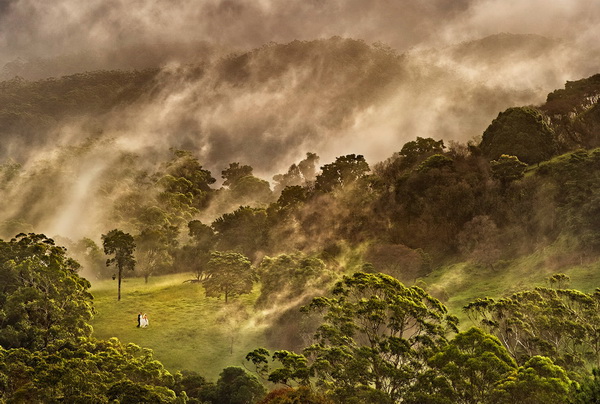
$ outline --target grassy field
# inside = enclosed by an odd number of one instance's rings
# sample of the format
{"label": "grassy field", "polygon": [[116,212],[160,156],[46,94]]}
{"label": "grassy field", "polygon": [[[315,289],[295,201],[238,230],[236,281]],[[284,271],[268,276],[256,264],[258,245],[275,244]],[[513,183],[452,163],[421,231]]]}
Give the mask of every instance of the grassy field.
{"label": "grassy field", "polygon": [[[97,313],[92,323],[95,336],[99,338],[117,337],[125,343],[131,342],[154,350],[155,356],[170,370],[194,370],[211,380],[215,380],[223,368],[229,366],[244,366],[246,354],[253,349],[266,345],[264,336],[265,322],[253,310],[253,304],[258,296],[258,288],[251,294],[238,297],[226,304],[222,299],[206,298],[201,284],[184,283],[192,274],[177,274],[150,278],[148,285],[142,278],[125,279],[122,286],[122,300],[117,302],[117,281],[108,280],[95,283],[92,288]],[[459,317],[462,330],[473,325],[462,312],[462,306],[479,297],[497,298],[510,293],[539,286],[548,286],[547,277],[562,271],[571,277],[571,287],[588,293],[600,286],[600,261],[590,263],[578,262],[577,257],[572,257],[570,263],[558,262],[556,256],[564,256],[565,246],[557,246],[544,249],[528,256],[514,260],[492,269],[461,263],[439,268],[428,276],[419,280],[417,284],[442,300],[448,307],[451,313]],[[147,313],[151,325],[144,329],[136,328],[138,311]]]}
{"label": "grassy field", "polygon": [[[452,314],[458,316],[461,322],[461,328],[465,329],[473,325],[461,309],[467,304],[478,298],[488,297],[497,298],[519,291],[539,287],[549,287],[548,278],[557,273],[564,273],[568,275],[571,281],[568,287],[588,293],[600,287],[600,261],[588,262],[578,262],[577,257],[573,257],[572,262],[559,262],[564,259],[564,246],[559,245],[538,251],[528,256],[522,257],[492,269],[465,263],[454,264],[437,270],[420,280],[420,286],[442,300]],[[562,255],[563,258],[555,258]]]}
{"label": "grassy field", "polygon": [[[243,366],[245,356],[249,351],[264,345],[263,332],[264,328],[255,316],[244,314],[251,313],[253,304],[259,292],[255,290],[252,294],[240,296],[226,304],[223,299],[206,298],[201,285],[183,282],[191,278],[191,274],[177,274],[150,278],[147,285],[142,278],[124,279],[122,286],[122,297],[120,302],[117,301],[117,282],[112,280],[100,281],[93,284],[91,291],[94,296],[96,315],[92,322],[95,337],[105,339],[115,336],[125,343],[132,342],[141,346],[153,349],[156,359],[160,360],[169,370],[194,370],[211,380],[215,380],[222,369],[228,366]],[[149,316],[149,328],[137,328],[137,314],[141,311]]]}

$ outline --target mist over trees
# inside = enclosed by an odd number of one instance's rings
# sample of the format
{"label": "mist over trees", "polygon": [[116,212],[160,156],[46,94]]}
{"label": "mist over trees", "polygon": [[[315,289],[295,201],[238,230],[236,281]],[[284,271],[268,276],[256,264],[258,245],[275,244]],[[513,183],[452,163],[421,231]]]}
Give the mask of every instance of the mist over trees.
{"label": "mist over trees", "polygon": [[[442,288],[428,292],[424,278],[441,268],[463,263],[475,272],[497,275],[517,260],[550,249],[558,265],[597,263],[600,256],[600,128],[598,75],[572,82],[548,95],[545,104],[511,107],[499,113],[477,139],[463,142],[418,135],[394,144],[382,161],[369,161],[363,151],[345,148],[333,157],[316,153],[327,141],[344,139],[342,132],[368,127],[369,112],[395,97],[401,87],[418,93],[423,82],[442,80],[450,74],[432,63],[421,75],[415,64],[424,63],[379,44],[335,37],[328,39],[272,44],[247,52],[231,54],[207,64],[132,71],[99,71],[33,81],[16,78],[0,83],[0,133],[3,137],[0,191],[6,204],[0,223],[0,267],[0,401],[117,400],[123,402],[282,403],[300,400],[318,403],[467,403],[564,402],[597,396],[600,349],[599,293],[568,289],[568,276],[559,274],[549,278],[550,287],[512,289],[506,297],[477,297],[463,306],[476,327],[466,328],[445,304],[452,298]],[[94,313],[89,281],[116,279],[118,303],[123,279],[142,278],[147,285],[156,276],[188,274],[185,285],[203,291],[203,298],[224,308],[220,320],[232,352],[240,327],[235,318],[269,316],[265,337],[273,352],[259,346],[246,357],[255,367],[256,376],[239,367],[225,367],[216,381],[207,381],[200,373],[168,371],[148,349],[116,340],[94,340],[90,323]],[[470,55],[482,44],[468,42],[452,49],[456,57]],[[512,43],[514,38],[496,37],[485,43]],[[227,109],[241,120],[222,120]],[[53,240],[35,231],[51,228]],[[551,47],[537,38],[534,49]],[[43,152],[57,139],[55,150]]]}
{"label": "mist over trees", "polygon": [[[2,166],[3,192],[22,201],[21,208],[8,209],[1,228],[9,237],[14,228],[32,229],[50,224],[46,214],[35,203],[40,199],[59,209],[78,178],[63,175],[64,171],[85,168],[83,159],[95,161],[112,152],[110,164],[100,165],[76,202],[90,201],[88,224],[97,233],[84,233],[79,240],[64,240],[93,277],[108,277],[112,272],[101,269],[98,247],[93,239],[103,232],[103,223],[110,223],[132,236],[138,248],[132,256],[140,265],[132,274],[145,277],[178,271],[194,271],[197,282],[210,280],[209,264],[211,251],[231,251],[249,258],[254,266],[264,258],[299,251],[333,264],[347,251],[357,250],[365,261],[378,264],[374,269],[411,282],[446,259],[467,260],[490,267],[566,238],[573,241],[572,256],[594,256],[598,246],[595,223],[598,152],[593,149],[576,149],[595,140],[575,121],[568,130],[581,140],[573,149],[572,140],[556,135],[566,128],[556,100],[563,96],[575,112],[586,116],[594,110],[588,95],[596,89],[597,76],[567,86],[568,97],[551,92],[548,102],[538,108],[512,108],[491,123],[479,144],[464,144],[420,137],[403,145],[385,161],[369,164],[363,155],[347,154],[317,166],[321,159],[312,151],[283,173],[274,176],[273,190],[268,182],[254,175],[253,166],[235,161],[221,170],[222,185],[191,151],[174,149],[152,161],[143,161],[137,155],[116,150],[113,142],[94,138],[62,149],[55,157],[27,167],[8,162]],[[530,165],[518,158],[519,139],[533,138],[548,136],[547,142],[520,145]],[[406,264],[401,271],[386,263],[385,253]],[[43,185],[53,176],[55,187],[64,192],[49,194]],[[550,161],[560,150],[576,150]],[[556,112],[550,117],[543,112],[552,109]],[[515,135],[518,140],[499,140]]]}

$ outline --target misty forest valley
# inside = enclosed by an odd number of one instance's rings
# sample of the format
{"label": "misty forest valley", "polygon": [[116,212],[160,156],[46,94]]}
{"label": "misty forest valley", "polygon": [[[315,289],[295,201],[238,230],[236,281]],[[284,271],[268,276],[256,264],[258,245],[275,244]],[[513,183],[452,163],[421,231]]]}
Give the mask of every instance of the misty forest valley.
{"label": "misty forest valley", "polygon": [[393,404],[579,404],[600,402],[600,45],[600,5],[590,0],[503,1],[493,0],[372,1],[272,0],[89,1],[0,0],[0,403]]}

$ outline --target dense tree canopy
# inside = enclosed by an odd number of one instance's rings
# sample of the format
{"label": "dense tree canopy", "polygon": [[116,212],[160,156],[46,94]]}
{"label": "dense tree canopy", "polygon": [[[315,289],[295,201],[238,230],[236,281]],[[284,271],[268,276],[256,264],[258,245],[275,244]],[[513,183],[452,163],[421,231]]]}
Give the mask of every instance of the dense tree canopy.
{"label": "dense tree canopy", "polygon": [[484,154],[493,161],[504,154],[516,156],[522,161],[528,164],[538,163],[548,159],[558,151],[556,139],[553,131],[545,121],[543,116],[538,110],[528,107],[509,108],[498,116],[484,132],[480,147]]}
{"label": "dense tree canopy", "polygon": [[264,246],[266,241],[267,219],[267,213],[265,209],[246,206],[242,206],[232,212],[225,214],[215,220],[212,224],[212,228],[215,230],[217,239],[217,248],[221,250],[232,250],[242,253],[247,256],[252,256]]}
{"label": "dense tree canopy", "polygon": [[255,277],[251,263],[248,258],[241,254],[233,252],[227,252],[213,251],[210,255],[210,259],[207,264],[207,278],[204,283],[206,295],[212,297],[219,297],[223,294],[226,304],[229,298],[248,293],[252,290]]}
{"label": "dense tree canopy", "polygon": [[124,403],[150,402],[155,403],[184,403],[185,393],[177,395],[177,380],[180,376],[171,374],[154,358],[151,350],[141,348],[133,344],[124,345],[114,338],[107,341],[87,340],[80,340],[75,343],[71,342],[59,341],[48,346],[42,351],[32,351],[25,349],[12,349],[6,350],[0,347],[0,398],[9,402],[33,403],[38,402],[54,402],[105,403],[114,400]]}
{"label": "dense tree canopy", "polygon": [[92,317],[92,296],[89,292],[90,283],[78,275],[79,264],[67,256],[65,249],[55,245],[54,241],[41,234],[20,234],[8,242],[0,240],[0,346],[7,348],[20,348],[41,349],[58,340],[72,340],[90,335],[91,329],[87,322]]}
{"label": "dense tree canopy", "polygon": [[[377,403],[394,402],[400,399],[415,381],[427,355],[446,340],[447,333],[455,331],[457,320],[448,314],[446,309],[440,302],[417,287],[407,287],[392,277],[381,274],[356,273],[337,283],[332,292],[332,297],[315,298],[305,310],[323,312],[323,321],[315,335],[316,343],[304,349],[304,354],[300,355],[285,351],[278,351],[273,354],[273,359],[280,362],[283,367],[268,374],[271,381],[283,383],[294,381],[302,385],[310,384],[310,376],[315,377],[317,386],[333,395],[341,402],[357,399],[361,402]],[[261,371],[268,372],[268,351],[256,350],[247,356]]]}
{"label": "dense tree canopy", "polygon": [[496,385],[513,376],[517,369],[516,363],[503,346],[498,339],[474,327],[458,334],[430,358],[428,362],[429,368],[420,374],[417,382],[409,395],[408,403],[448,403],[474,404],[495,403]]}
{"label": "dense tree canopy", "polygon": [[538,287],[532,290],[521,291],[500,299],[480,298],[465,306],[465,311],[485,328],[498,337],[511,355],[521,364],[533,356],[542,355],[553,359],[556,364],[573,371],[580,369],[586,364],[600,367],[600,289],[591,294],[569,289],[554,289]]}
{"label": "dense tree canopy", "polygon": [[264,257],[257,269],[257,271],[261,284],[261,293],[255,304],[261,307],[273,307],[280,303],[288,303],[304,295],[307,290],[315,291],[324,288],[333,277],[332,272],[327,270],[326,264],[320,259],[299,253],[293,254],[282,254],[276,257]]}
{"label": "dense tree canopy", "polygon": [[370,170],[369,166],[365,159],[362,155],[349,154],[344,156],[338,157],[335,162],[321,166],[322,173],[317,176],[315,185],[316,189],[326,192],[329,192],[338,187],[344,187],[353,183],[357,180],[364,177]]}

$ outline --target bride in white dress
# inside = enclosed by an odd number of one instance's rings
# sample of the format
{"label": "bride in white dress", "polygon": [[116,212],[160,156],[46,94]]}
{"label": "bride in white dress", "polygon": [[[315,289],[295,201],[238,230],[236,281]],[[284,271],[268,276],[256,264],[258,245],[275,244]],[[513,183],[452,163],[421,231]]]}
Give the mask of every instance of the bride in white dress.
{"label": "bride in white dress", "polygon": [[148,327],[149,323],[148,318],[146,314],[144,314],[141,319],[140,322],[140,326],[144,328]]}

